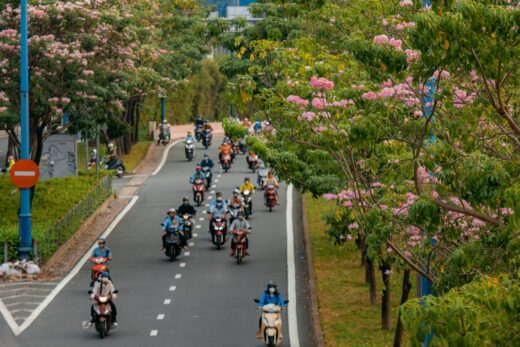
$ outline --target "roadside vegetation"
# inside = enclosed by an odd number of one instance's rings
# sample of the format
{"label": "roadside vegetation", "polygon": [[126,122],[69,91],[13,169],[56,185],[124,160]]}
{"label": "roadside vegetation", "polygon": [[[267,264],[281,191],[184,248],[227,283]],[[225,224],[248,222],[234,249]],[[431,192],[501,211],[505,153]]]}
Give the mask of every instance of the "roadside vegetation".
{"label": "roadside vegetation", "polygon": [[[81,214],[82,210],[77,212],[80,218],[71,219],[69,224],[56,231],[52,228],[56,222],[60,221],[63,217],[90,194],[94,192],[96,188],[103,180],[103,175],[98,178],[93,175],[82,175],[75,177],[57,178],[39,182],[37,186],[32,206],[33,239],[37,241],[41,252],[48,257],[75,232],[81,221],[86,216],[106,199],[107,194],[100,194],[97,199],[91,200],[89,211],[85,210],[88,214]],[[0,239],[2,243],[7,242],[9,246],[9,259],[15,259],[18,242],[18,221],[19,195],[18,190],[13,185],[8,176],[0,176]],[[0,254],[0,263],[4,261],[3,250]]]}

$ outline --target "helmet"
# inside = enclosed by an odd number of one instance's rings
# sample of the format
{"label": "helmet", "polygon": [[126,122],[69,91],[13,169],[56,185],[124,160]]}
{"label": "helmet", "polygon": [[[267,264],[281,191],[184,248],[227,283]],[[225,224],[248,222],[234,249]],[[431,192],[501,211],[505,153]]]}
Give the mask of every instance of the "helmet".
{"label": "helmet", "polygon": [[204,124],[208,124],[208,121],[206,120],[204,120]]}
{"label": "helmet", "polygon": [[187,136],[191,136],[192,135],[190,130],[189,132],[188,130]]}
{"label": "helmet", "polygon": [[101,271],[103,272],[100,272],[101,277],[109,277],[109,273],[105,271]]}
{"label": "helmet", "polygon": [[204,154],[203,158],[204,156],[204,159],[209,159],[209,155],[208,154]]}
{"label": "helmet", "polygon": [[168,212],[169,213],[176,213],[176,209],[174,208],[170,208]]}
{"label": "helmet", "polygon": [[243,211],[241,210],[237,213],[237,217],[240,218],[244,219],[242,218],[245,216]]}
{"label": "helmet", "polygon": [[185,196],[183,198],[183,202],[189,202],[189,198]]}
{"label": "helmet", "polygon": [[274,280],[270,280],[267,285],[268,288],[272,287],[277,288],[277,284]]}
{"label": "helmet", "polygon": [[105,238],[98,238],[97,243],[100,244],[105,244],[106,242]]}
{"label": "helmet", "polygon": [[197,170],[195,171],[200,171],[202,169],[200,165],[197,165],[195,169]]}
{"label": "helmet", "polygon": [[240,194],[240,190],[235,188],[233,191],[233,195],[239,195]]}
{"label": "helmet", "polygon": [[247,182],[251,182],[250,181],[249,177],[245,177],[244,180],[245,184]]}

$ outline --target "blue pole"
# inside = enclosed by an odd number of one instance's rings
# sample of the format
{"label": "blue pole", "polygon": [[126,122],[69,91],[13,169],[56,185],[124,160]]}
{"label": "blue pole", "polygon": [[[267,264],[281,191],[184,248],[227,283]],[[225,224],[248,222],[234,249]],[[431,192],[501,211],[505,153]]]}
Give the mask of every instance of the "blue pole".
{"label": "blue pole", "polygon": [[161,124],[164,124],[165,120],[165,97],[163,96],[161,96]]}
{"label": "blue pole", "polygon": [[[28,53],[28,41],[27,0],[21,0],[20,45],[21,49],[20,54],[21,63],[20,68],[20,108],[21,112],[20,116],[21,134],[21,159],[30,159],[29,126],[29,86]],[[30,188],[25,188],[21,190],[21,203],[19,217],[19,248],[18,250],[20,259],[29,260],[32,249],[32,223],[30,205]]]}

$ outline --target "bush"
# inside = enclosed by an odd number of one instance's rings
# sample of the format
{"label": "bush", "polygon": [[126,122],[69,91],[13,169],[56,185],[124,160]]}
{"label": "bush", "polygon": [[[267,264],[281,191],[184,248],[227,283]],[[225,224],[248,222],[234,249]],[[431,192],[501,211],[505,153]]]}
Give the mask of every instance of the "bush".
{"label": "bush", "polygon": [[[32,207],[32,229],[33,237],[39,244],[39,251],[44,254],[46,259],[75,232],[81,221],[85,217],[105,199],[109,193],[98,194],[97,198],[90,201],[90,205],[68,221],[65,225],[58,225],[53,232],[55,237],[48,237],[49,230],[91,193],[96,190],[97,186],[102,182],[103,177],[96,178],[95,176],[83,175],[85,176],[58,178],[40,182],[36,186]],[[13,186],[8,177],[0,177],[0,241],[2,245],[7,242],[9,246],[9,258],[13,260],[17,256],[18,236],[18,210],[20,202],[18,190]],[[3,252],[0,252],[0,262],[4,262]]]}

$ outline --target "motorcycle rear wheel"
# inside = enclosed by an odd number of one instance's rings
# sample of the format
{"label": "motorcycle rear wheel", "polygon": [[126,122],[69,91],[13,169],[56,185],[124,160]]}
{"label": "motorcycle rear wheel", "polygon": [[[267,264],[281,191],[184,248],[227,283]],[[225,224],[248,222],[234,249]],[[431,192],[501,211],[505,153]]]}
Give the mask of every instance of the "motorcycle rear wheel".
{"label": "motorcycle rear wheel", "polygon": [[221,237],[218,237],[217,235],[216,240],[217,250],[220,250],[221,246]]}

